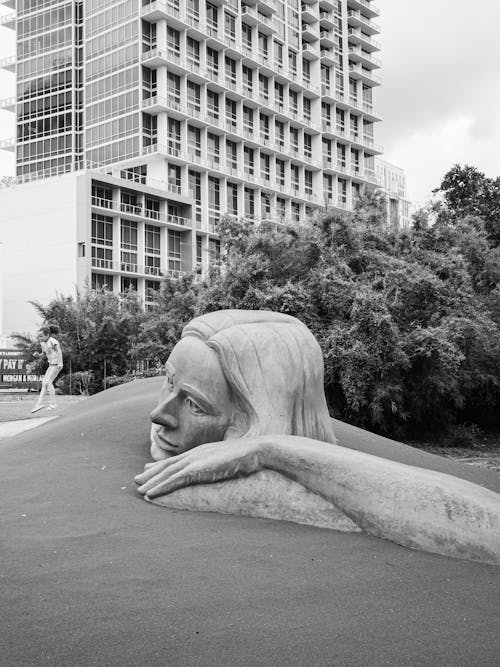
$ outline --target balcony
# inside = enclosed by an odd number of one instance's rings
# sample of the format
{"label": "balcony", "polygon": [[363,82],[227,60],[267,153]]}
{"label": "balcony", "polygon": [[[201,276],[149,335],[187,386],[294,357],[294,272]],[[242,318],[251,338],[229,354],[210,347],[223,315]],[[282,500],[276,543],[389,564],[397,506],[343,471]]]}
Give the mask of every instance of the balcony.
{"label": "balcony", "polygon": [[180,102],[178,104],[172,104],[172,100],[168,101],[167,98],[161,97],[155,95],[151,97],[144,99],[142,105],[143,110],[150,114],[154,115],[161,112],[173,110],[178,110],[176,106],[180,107]]}
{"label": "balcony", "polygon": [[8,71],[15,72],[16,70],[16,56],[11,56],[0,60],[0,69],[4,69]]}
{"label": "balcony", "polygon": [[303,23],[313,23],[317,22],[319,17],[316,9],[313,9],[313,7],[306,4],[302,4],[301,11],[302,9],[301,19]]}
{"label": "balcony", "polygon": [[330,30],[334,28],[335,24],[333,15],[330,11],[320,10],[319,16],[320,22],[320,26],[322,29],[326,29]]}
{"label": "balcony", "polygon": [[168,19],[170,26],[177,28],[184,28],[189,25],[184,7],[178,8],[167,2],[155,1],[142,6],[141,11],[141,16],[151,22],[156,22],[163,19]]}
{"label": "balcony", "polygon": [[366,69],[359,64],[352,64],[352,62],[349,66],[349,73],[351,78],[360,80],[364,83],[369,86],[376,86],[381,84],[381,79],[378,75],[373,74],[371,70]]}
{"label": "balcony", "polygon": [[310,44],[311,43],[304,42],[302,46],[302,53],[304,58],[308,60],[313,60],[319,58],[320,54],[319,50],[315,47]]}
{"label": "balcony", "polygon": [[141,58],[142,63],[146,66],[150,67],[155,68],[159,66],[169,64],[169,58],[166,50],[160,49],[156,47],[142,53]]}
{"label": "balcony", "polygon": [[380,15],[380,11],[378,7],[374,6],[371,1],[367,0],[347,0],[347,4],[348,8],[358,10],[362,10],[364,15],[371,19]]}
{"label": "balcony", "polygon": [[0,150],[2,150],[14,152],[15,150],[17,141],[16,138],[10,138],[6,139],[0,140]]}
{"label": "balcony", "polygon": [[8,28],[15,29],[16,25],[16,22],[17,14],[15,11],[0,17],[0,26]]}
{"label": "balcony", "polygon": [[8,97],[10,98],[5,98],[1,100],[0,101],[0,109],[7,111],[15,111],[16,105],[16,97]]}
{"label": "balcony", "polygon": [[376,40],[362,32],[361,29],[357,28],[350,27],[348,30],[348,35],[349,43],[355,44],[361,46],[365,51],[370,52],[379,51],[381,48],[381,44]]}
{"label": "balcony", "polygon": [[359,46],[349,45],[349,60],[352,62],[358,63],[362,65],[368,69],[372,69],[381,67],[381,60],[372,56],[366,52]]}
{"label": "balcony", "polygon": [[328,48],[321,48],[320,55],[322,63],[329,65],[334,65],[338,64],[339,60],[339,55],[334,51],[333,47]]}
{"label": "balcony", "polygon": [[333,31],[322,29],[320,31],[321,47],[333,47],[335,44],[335,40]]}
{"label": "balcony", "polygon": [[365,33],[371,36],[372,35],[380,33],[380,26],[374,23],[363,15],[358,11],[352,10],[348,10],[348,26],[362,28]]}
{"label": "balcony", "polygon": [[315,41],[319,38],[317,27],[316,25],[307,24],[303,23],[302,26],[302,40],[307,42],[311,41]]}

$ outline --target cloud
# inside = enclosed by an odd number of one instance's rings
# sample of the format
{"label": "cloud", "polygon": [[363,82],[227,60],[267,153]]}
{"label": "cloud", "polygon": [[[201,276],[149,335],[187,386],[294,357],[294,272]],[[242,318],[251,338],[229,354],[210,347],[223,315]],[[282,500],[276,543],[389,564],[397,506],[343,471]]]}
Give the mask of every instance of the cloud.
{"label": "cloud", "polygon": [[417,5],[397,0],[376,0],[381,9],[382,75],[382,86],[377,92],[376,105],[384,115],[384,121],[377,126],[377,140],[385,146],[384,158],[397,164],[406,171],[409,197],[423,204],[433,188],[438,186],[444,174],[455,162],[472,164],[492,177],[500,173],[500,161],[495,146],[500,145],[500,131],[498,127],[498,109],[500,105],[500,70],[496,51],[497,27],[500,22],[500,3],[487,0],[476,0],[473,6],[463,0],[422,0]]}

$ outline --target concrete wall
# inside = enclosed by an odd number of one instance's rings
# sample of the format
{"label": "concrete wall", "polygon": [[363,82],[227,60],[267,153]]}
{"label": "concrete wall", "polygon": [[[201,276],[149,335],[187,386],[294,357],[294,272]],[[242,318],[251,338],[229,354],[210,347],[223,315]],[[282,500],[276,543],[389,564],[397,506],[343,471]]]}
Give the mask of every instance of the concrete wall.
{"label": "concrete wall", "polygon": [[77,279],[77,177],[74,173],[58,177],[24,184],[0,190],[0,241],[3,245],[3,329],[0,334],[8,335],[13,331],[34,331],[39,325],[39,318],[29,301],[34,300],[46,304],[58,294],[73,295]]}

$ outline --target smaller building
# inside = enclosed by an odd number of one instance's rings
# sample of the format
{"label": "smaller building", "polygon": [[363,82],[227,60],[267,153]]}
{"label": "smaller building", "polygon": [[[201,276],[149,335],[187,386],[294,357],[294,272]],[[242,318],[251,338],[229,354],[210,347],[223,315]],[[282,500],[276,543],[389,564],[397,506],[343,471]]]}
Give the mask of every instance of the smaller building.
{"label": "smaller building", "polygon": [[406,190],[406,177],[402,168],[378,158],[375,158],[375,171],[378,185],[384,193],[386,201],[387,213],[387,221],[390,226],[396,228],[408,228],[410,225],[410,216],[411,202],[408,200]]}
{"label": "smaller building", "polygon": [[77,289],[106,287],[116,293],[135,290],[147,308],[152,295],[166,276],[178,276],[194,270],[202,273],[207,270],[211,255],[215,258],[221,245],[215,234],[195,228],[192,212],[192,192],[181,190],[175,185],[146,178],[132,171],[110,167],[105,170],[86,169],[22,183],[22,177],[0,191],[0,239],[2,243],[0,290],[0,335],[8,335],[15,331],[33,331],[38,325],[37,313],[30,302],[37,301],[46,304],[58,294],[71,295]]}

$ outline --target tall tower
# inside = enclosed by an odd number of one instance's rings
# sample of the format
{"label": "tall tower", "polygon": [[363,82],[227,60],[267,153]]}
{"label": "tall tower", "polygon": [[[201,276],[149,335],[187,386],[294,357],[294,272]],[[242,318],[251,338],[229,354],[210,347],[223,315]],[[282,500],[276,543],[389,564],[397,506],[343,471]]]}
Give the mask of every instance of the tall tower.
{"label": "tall tower", "polygon": [[374,126],[380,117],[374,107],[373,90],[379,85],[376,34],[378,9],[368,0],[224,0],[3,0],[3,4],[16,10],[2,18],[1,25],[17,29],[17,55],[0,64],[16,74],[16,98],[0,102],[0,106],[16,112],[17,138],[0,146],[16,151],[17,184],[43,180],[62,173],[91,174],[88,186],[79,187],[73,226],[77,227],[77,284],[103,285],[118,292],[132,287],[144,295],[158,287],[163,275],[195,270],[203,273],[219,254],[217,222],[223,215],[280,222],[299,221],[324,208],[352,209],[358,194],[377,186],[373,158],[382,152],[375,142]]}
{"label": "tall tower", "polygon": [[[374,156],[382,152],[374,139],[374,125],[380,118],[373,105],[373,89],[379,84],[376,34],[379,28],[372,20],[379,12],[370,0],[276,0],[171,0],[147,2],[139,0],[55,0],[43,3],[33,0],[17,0],[17,12],[2,19],[3,25],[17,27],[17,58],[2,65],[17,70],[17,175],[45,173],[50,169],[74,169],[84,165],[117,165],[195,194],[197,224],[209,232],[222,213],[255,217],[300,218],[322,205],[350,208],[357,193],[375,184]],[[15,0],[3,0],[11,8]]]}

